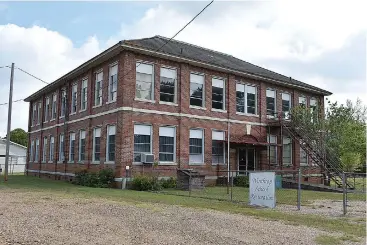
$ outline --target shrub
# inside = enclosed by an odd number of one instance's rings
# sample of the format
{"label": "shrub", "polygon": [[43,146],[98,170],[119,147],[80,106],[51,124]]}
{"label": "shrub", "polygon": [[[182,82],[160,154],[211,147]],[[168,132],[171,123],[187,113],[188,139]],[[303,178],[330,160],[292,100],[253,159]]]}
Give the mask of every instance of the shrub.
{"label": "shrub", "polygon": [[114,180],[114,174],[112,169],[104,169],[102,170],[101,170],[97,173],[92,173],[85,170],[80,171],[75,174],[75,178],[74,179],[73,184],[91,187],[104,188],[110,188]]}
{"label": "shrub", "polygon": [[160,181],[162,188],[176,188],[176,179],[172,177],[168,178],[170,179],[163,179]]}
{"label": "shrub", "polygon": [[247,187],[249,187],[249,177],[247,176],[236,176],[233,181],[234,186]]}
{"label": "shrub", "polygon": [[142,176],[137,176],[133,178],[132,183],[132,189],[140,191],[157,191],[161,189],[161,183],[159,182],[157,177],[152,176],[140,175]]}

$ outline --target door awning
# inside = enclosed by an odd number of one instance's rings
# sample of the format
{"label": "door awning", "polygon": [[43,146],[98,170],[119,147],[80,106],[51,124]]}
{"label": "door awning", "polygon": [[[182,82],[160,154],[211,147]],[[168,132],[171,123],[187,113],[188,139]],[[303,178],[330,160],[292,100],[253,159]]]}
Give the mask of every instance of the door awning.
{"label": "door awning", "polygon": [[[280,146],[279,144],[271,143],[260,141],[254,136],[252,135],[232,135],[230,138],[230,143],[241,144],[257,146]],[[225,142],[227,142],[226,140]]]}

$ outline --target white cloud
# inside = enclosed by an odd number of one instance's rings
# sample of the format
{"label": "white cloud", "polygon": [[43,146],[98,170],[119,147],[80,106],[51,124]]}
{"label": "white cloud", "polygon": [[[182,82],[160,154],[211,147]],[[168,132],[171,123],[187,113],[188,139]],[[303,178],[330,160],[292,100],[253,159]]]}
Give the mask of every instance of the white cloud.
{"label": "white cloud", "polygon": [[[100,52],[101,52],[100,46],[96,37],[89,37],[81,47],[75,47],[70,39],[56,32],[38,26],[34,26],[30,28],[25,28],[10,24],[0,26],[0,66],[5,65],[10,65],[13,61],[16,66],[21,68],[46,81],[51,82]],[[14,88],[13,100],[22,99],[42,88],[45,84],[15,69]],[[12,124],[12,129],[19,127],[27,130],[28,120],[28,104],[23,102],[13,103]],[[9,81],[10,69],[0,69],[0,74],[1,88],[0,93],[1,103],[8,102]],[[6,131],[6,116],[0,116],[0,135],[5,137]],[[7,115],[7,106],[0,106],[0,115]]]}
{"label": "white cloud", "polygon": [[[311,64],[327,54],[345,47],[347,41],[351,36],[365,32],[367,28],[367,16],[362,12],[366,9],[367,1],[353,1],[353,5],[347,1],[275,1],[271,2],[215,2],[177,37],[177,39],[230,54],[247,61],[269,68],[274,68],[278,71],[311,84],[330,90],[335,93],[334,98],[340,100],[357,96],[365,98],[365,80],[356,79],[352,75],[350,81],[343,79],[347,82],[356,86],[347,90],[338,88],[338,80],[316,71],[311,74],[299,72],[293,75],[291,68],[287,67],[287,62],[277,63],[276,60],[299,61]],[[132,24],[121,23],[121,30],[116,30],[117,35],[112,36],[106,43],[101,43],[96,36],[91,36],[79,47],[75,47],[74,43],[67,37],[57,32],[37,26],[26,28],[14,25],[0,25],[0,66],[14,62],[20,67],[34,74],[47,81],[52,81],[79,65],[84,61],[98,53],[104,48],[113,44],[122,39],[138,38],[159,35],[170,37],[185,25],[206,3],[184,3],[164,2],[146,11],[144,17]],[[14,99],[23,98],[40,89],[44,84],[16,71],[14,91]],[[26,103],[14,103],[13,120],[13,128],[20,127],[27,129],[28,107]],[[9,69],[0,69],[0,103],[7,101],[7,92]],[[4,136],[6,128],[6,117],[2,116],[0,120],[0,135]],[[0,106],[0,115],[6,115],[7,110],[6,106]],[[336,69],[342,69],[340,60]],[[360,51],[361,55],[365,55],[365,51]],[[269,63],[272,59],[275,63]]]}

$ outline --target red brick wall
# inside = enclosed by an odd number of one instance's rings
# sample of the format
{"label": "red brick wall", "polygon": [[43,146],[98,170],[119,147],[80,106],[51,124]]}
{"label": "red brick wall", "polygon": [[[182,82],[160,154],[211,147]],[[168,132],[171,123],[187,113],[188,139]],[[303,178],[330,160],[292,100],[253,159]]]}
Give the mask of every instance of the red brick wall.
{"label": "red brick wall", "polygon": [[[48,135],[48,147],[50,146],[49,135],[53,135],[55,139],[55,157],[52,164],[30,163],[29,169],[71,173],[83,168],[94,170],[106,167],[116,168],[116,176],[125,176],[125,169],[127,165],[131,166],[133,161],[134,123],[147,123],[153,125],[153,152],[157,161],[159,150],[159,125],[176,125],[176,166],[159,166],[158,170],[163,175],[174,175],[177,167],[185,168],[194,167],[207,174],[216,175],[215,171],[218,167],[211,164],[211,133],[212,129],[227,131],[227,119],[242,121],[231,123],[231,138],[237,135],[242,135],[246,133],[246,123],[252,123],[251,134],[261,141],[266,141],[266,127],[261,125],[266,125],[266,91],[268,87],[275,88],[277,92],[277,111],[281,112],[281,92],[289,92],[292,96],[292,106],[298,105],[298,97],[301,93],[307,96],[308,104],[311,94],[246,78],[193,66],[185,63],[180,63],[124,51],[117,56],[89,70],[72,80],[65,82],[68,92],[68,112],[71,108],[71,84],[78,83],[78,98],[77,113],[69,116],[68,121],[76,121],[68,124],[65,129],[63,123],[65,119],[60,119],[61,87],[37,100],[45,102],[45,98],[49,96],[52,105],[52,92],[57,92],[57,118],[53,121],[48,121],[38,126],[32,126],[29,119],[30,141],[36,138],[40,138],[40,159],[42,151],[42,138]],[[135,66],[137,59],[154,63],[154,100],[148,102],[135,100]],[[258,115],[240,115],[236,113],[236,81],[253,84],[257,87],[258,97],[257,101]],[[177,106],[159,103],[160,81],[160,66],[169,66],[177,69]],[[205,160],[202,166],[192,166],[188,164],[189,154],[188,150],[190,128],[203,128],[205,139]],[[199,72],[205,74],[205,108],[201,109],[190,108],[190,72]],[[226,103],[224,112],[212,111],[211,95],[212,91],[211,83],[213,76],[225,78],[225,97]],[[68,161],[69,143],[69,132],[75,132],[76,136],[75,159],[74,163],[63,163],[55,164],[58,159],[59,135],[64,132],[65,148],[65,156]],[[116,165],[105,164],[106,130],[109,124],[116,124]],[[109,65],[118,61],[118,77],[117,100],[112,103],[106,103],[108,99],[108,81]],[[92,156],[93,128],[98,127],[102,128],[101,139],[101,159],[100,164],[91,164]],[[101,69],[103,70],[103,92],[102,105],[94,108],[94,100],[95,72]],[[82,129],[86,130],[86,161],[78,164],[79,131]],[[80,113],[80,103],[82,79],[88,77],[88,97],[87,110]],[[134,111],[143,109],[160,111],[167,113],[178,113],[215,118],[217,120],[212,120],[147,113]],[[268,161],[266,148],[259,148],[257,155],[259,168],[266,169]],[[294,141],[293,150],[293,164],[294,168],[299,165],[299,148],[298,143]],[[237,154],[236,149],[232,149],[230,154],[232,169],[237,169]],[[142,173],[144,168],[140,165],[134,165],[132,169],[133,173]],[[96,117],[96,113],[102,113],[115,109],[119,109],[108,114]],[[30,116],[33,110],[33,101],[30,105]],[[124,110],[120,108],[133,108],[133,111]],[[279,135],[279,129],[271,132]],[[226,165],[221,165],[218,169],[225,169]],[[313,95],[318,98],[323,102],[323,97]],[[279,162],[281,164],[281,154],[278,154]],[[47,163],[49,153],[47,150]],[[280,136],[277,143],[281,142]],[[43,109],[41,113],[43,120]]]}

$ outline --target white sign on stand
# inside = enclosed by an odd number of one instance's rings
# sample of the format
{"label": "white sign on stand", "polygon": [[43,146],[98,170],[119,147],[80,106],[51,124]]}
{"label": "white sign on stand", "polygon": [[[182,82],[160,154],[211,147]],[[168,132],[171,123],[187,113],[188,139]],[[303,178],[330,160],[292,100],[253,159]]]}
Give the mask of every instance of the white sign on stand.
{"label": "white sign on stand", "polygon": [[250,205],[263,206],[273,208],[275,208],[276,203],[275,190],[275,173],[273,172],[259,172],[257,173],[250,173],[249,179],[250,189],[250,193],[249,197],[250,201]]}

